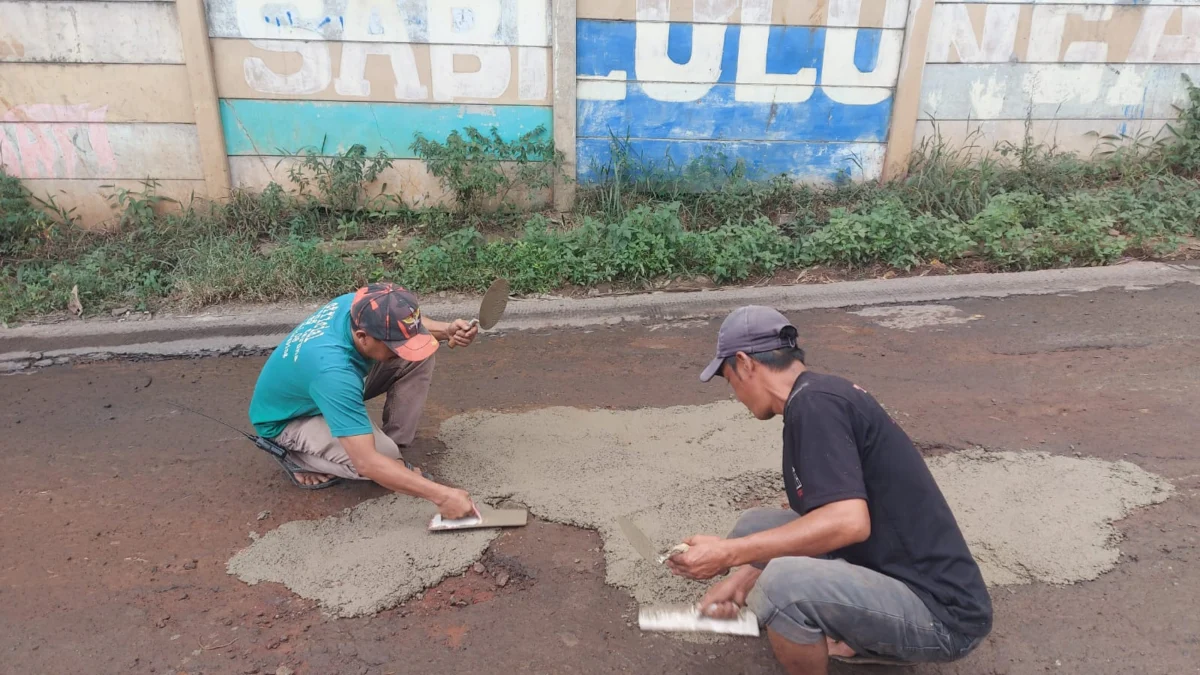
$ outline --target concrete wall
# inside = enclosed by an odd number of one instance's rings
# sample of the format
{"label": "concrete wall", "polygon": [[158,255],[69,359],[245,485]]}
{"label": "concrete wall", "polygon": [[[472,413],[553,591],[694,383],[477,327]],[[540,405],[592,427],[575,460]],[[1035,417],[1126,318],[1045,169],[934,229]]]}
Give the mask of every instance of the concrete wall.
{"label": "concrete wall", "polygon": [[[0,0],[0,161],[40,196],[51,195],[92,226],[112,216],[103,196],[114,185],[137,190],[142,179],[158,180],[161,195],[222,198],[232,186],[259,190],[273,180],[287,185],[291,155],[312,148],[329,156],[358,142],[397,161],[379,181],[411,203],[430,205],[446,197],[410,149],[415,131],[439,140],[463,127],[494,128],[509,140],[543,124],[566,155],[568,171],[586,183],[611,159],[611,137],[619,137],[639,158],[663,166],[705,157],[744,162],[754,175],[785,174],[796,180],[869,179],[899,174],[910,150],[937,130],[954,144],[1022,141],[1027,124],[1036,140],[1086,154],[1096,147],[1099,134],[1156,134],[1184,100],[1183,73],[1200,80],[1200,4],[1193,0],[1144,0],[1138,4],[903,0],[176,0]],[[570,206],[571,184],[555,186],[556,205]]]}
{"label": "concrete wall", "polygon": [[37,196],[50,197],[88,223],[100,222],[112,214],[100,186],[111,185],[141,190],[144,178],[159,181],[159,193],[187,201],[193,191],[205,192],[195,117],[175,7],[169,2],[125,2],[0,0],[0,162],[10,174],[19,175]]}
{"label": "concrete wall", "polygon": [[417,131],[436,141],[468,126],[496,130],[509,141],[541,125],[552,135],[550,19],[550,0],[387,0],[207,0],[208,19],[221,116],[234,186],[258,189],[272,180],[287,185],[288,156],[311,148],[327,156],[362,143],[371,155],[381,150],[398,161],[380,180],[412,203],[428,205],[445,197],[409,148]]}
{"label": "concrete wall", "polygon": [[681,164],[704,155],[743,161],[753,174],[786,174],[797,180],[828,180],[842,173],[860,179],[880,176],[904,36],[907,0],[580,0],[578,28],[578,162],[583,180],[610,160],[610,137],[630,138],[629,149],[647,159]]}
{"label": "concrete wall", "polygon": [[944,138],[960,144],[975,130],[973,141],[990,147],[996,141],[1022,142],[1028,126],[1034,140],[1086,155],[1096,149],[1099,134],[1156,135],[1187,99],[1182,73],[1200,81],[1200,6],[1181,0],[1146,0],[1139,4],[1065,2],[1061,3],[936,2],[926,50],[917,138],[928,137],[937,126]]}

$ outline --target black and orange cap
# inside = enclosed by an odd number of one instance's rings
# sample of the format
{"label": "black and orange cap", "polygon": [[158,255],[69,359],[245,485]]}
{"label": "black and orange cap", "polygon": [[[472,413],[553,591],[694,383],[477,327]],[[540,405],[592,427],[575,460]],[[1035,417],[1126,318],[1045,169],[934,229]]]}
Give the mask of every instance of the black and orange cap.
{"label": "black and orange cap", "polygon": [[371,336],[386,343],[400,358],[413,362],[423,361],[437,351],[439,345],[423,324],[420,309],[416,295],[396,284],[388,282],[378,282],[361,288],[356,292],[351,308],[351,319],[353,327],[362,330]]}

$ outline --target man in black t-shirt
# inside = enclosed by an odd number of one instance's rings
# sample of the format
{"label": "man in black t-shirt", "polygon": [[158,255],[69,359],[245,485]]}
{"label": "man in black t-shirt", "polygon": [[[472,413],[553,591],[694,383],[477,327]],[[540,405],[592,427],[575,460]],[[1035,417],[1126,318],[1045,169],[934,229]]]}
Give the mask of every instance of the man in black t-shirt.
{"label": "man in black t-shirt", "polygon": [[691,548],[667,561],[674,574],[704,580],[736,570],[708,591],[700,603],[703,613],[726,618],[748,605],[766,628],[776,656],[790,674],[826,674],[828,658],[890,664],[955,660],[971,652],[991,630],[992,606],[985,584],[951,511],[922,458],[908,437],[871,395],[843,378],[808,371],[796,341],[797,331],[782,314],[770,308],[751,306],[735,310],[720,327],[716,357],[700,376],[704,382],[719,374],[729,382],[737,398],[761,421],[784,415],[782,467],[790,509],[753,509],[743,514],[728,538],[699,535],[686,540]]}

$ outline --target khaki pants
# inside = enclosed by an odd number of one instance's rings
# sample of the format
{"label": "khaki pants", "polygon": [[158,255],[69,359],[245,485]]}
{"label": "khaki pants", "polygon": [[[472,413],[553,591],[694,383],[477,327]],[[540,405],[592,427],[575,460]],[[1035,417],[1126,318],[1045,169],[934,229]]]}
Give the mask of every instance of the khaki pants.
{"label": "khaki pants", "polygon": [[[415,436],[419,419],[428,395],[436,359],[431,357],[421,362],[413,363],[399,358],[377,363],[368,374],[364,388],[364,401],[386,393],[382,429],[372,423],[376,450],[387,457],[401,460],[400,448],[409,445]],[[349,479],[362,480],[340,442],[333,436],[322,415],[292,419],[275,441],[289,450],[289,458],[303,468],[315,473],[322,473]]]}

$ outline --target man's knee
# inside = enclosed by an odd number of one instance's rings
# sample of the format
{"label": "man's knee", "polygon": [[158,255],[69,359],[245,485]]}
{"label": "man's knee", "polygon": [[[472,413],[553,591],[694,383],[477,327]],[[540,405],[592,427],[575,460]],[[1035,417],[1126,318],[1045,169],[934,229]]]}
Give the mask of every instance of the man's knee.
{"label": "man's knee", "polygon": [[742,513],[734,527],[728,534],[727,538],[739,538],[785,525],[798,517],[796,513],[789,509],[767,508],[758,507],[749,509]]}

